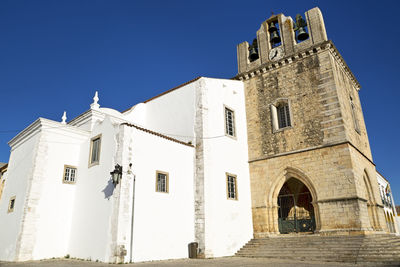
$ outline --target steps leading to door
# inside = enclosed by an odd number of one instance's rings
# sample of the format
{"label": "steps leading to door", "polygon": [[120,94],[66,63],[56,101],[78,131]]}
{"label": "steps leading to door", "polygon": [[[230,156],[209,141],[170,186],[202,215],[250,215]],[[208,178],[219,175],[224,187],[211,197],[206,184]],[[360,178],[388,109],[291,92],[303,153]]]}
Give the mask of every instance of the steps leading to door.
{"label": "steps leading to door", "polygon": [[331,236],[309,235],[294,235],[274,237],[252,239],[234,255],[244,257],[259,257],[264,258],[287,259],[306,261],[346,262],[353,263],[369,262],[397,264],[400,266],[400,237],[389,234],[378,234],[374,235],[354,236]]}

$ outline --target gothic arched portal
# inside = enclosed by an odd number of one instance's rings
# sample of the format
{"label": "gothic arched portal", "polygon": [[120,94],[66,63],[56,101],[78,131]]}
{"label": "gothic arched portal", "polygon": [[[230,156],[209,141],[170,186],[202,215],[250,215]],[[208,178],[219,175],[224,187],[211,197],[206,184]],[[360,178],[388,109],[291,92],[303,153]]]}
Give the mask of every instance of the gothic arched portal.
{"label": "gothic arched portal", "polygon": [[312,204],[312,195],[306,185],[296,178],[290,178],[285,182],[280,190],[278,197],[278,220],[279,232],[282,234],[294,232],[314,232],[315,228],[315,215],[314,208]]}

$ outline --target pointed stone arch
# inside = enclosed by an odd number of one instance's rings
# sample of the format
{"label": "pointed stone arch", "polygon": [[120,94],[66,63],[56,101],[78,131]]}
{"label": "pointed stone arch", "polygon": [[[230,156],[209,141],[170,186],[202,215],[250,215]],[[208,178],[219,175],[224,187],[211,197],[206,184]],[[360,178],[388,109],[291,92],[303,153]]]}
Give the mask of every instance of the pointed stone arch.
{"label": "pointed stone arch", "polygon": [[367,205],[368,215],[370,223],[370,227],[374,230],[380,230],[381,228],[379,224],[377,207],[376,202],[375,196],[371,182],[370,177],[370,176],[365,168],[363,174],[363,178],[365,189],[365,196],[367,200]]}
{"label": "pointed stone arch", "polygon": [[318,232],[321,226],[320,221],[320,216],[319,209],[317,204],[318,198],[317,191],[312,181],[303,171],[298,168],[290,167],[286,167],[281,170],[278,175],[275,179],[268,193],[266,201],[267,206],[273,207],[273,211],[270,217],[269,223],[272,227],[274,233],[279,233],[278,218],[278,206],[277,202],[280,191],[283,186],[289,179],[294,178],[298,180],[304,184],[310,192],[312,199],[312,204],[314,208],[314,212],[316,228],[315,230]]}

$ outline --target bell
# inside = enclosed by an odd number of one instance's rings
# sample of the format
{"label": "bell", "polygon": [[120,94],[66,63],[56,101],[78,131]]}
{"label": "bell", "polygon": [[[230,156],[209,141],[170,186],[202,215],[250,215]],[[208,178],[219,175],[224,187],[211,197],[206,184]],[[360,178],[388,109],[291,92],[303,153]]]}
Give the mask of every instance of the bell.
{"label": "bell", "polygon": [[281,39],[277,31],[271,33],[271,37],[270,40],[272,44],[276,44],[281,42]]}
{"label": "bell", "polygon": [[308,39],[309,35],[305,30],[304,27],[299,27],[297,37],[298,40],[302,41]]}
{"label": "bell", "polygon": [[269,26],[268,32],[269,31],[271,33],[276,32],[277,31],[277,27],[276,27],[274,22],[271,22]]}
{"label": "bell", "polygon": [[249,57],[250,61],[253,61],[259,58],[259,56],[257,50],[253,45],[250,49]]}

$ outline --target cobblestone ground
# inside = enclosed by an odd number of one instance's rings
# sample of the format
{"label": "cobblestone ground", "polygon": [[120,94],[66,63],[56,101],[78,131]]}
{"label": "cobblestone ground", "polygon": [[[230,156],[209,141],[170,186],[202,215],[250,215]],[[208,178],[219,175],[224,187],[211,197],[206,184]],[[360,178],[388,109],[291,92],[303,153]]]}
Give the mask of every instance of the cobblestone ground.
{"label": "cobblestone ground", "polygon": [[[399,266],[397,265],[379,265],[375,263],[373,264],[353,264],[337,263],[315,262],[308,262],[302,261],[298,262],[282,260],[276,260],[256,258],[225,257],[227,258],[205,259],[187,259],[175,260],[159,261],[118,265],[114,265],[117,266],[152,267],[181,267],[185,266],[192,267],[218,267],[285,267],[289,267],[293,266],[298,267],[335,267],[340,266],[345,267],[384,266]],[[33,261],[18,263],[0,262],[0,267],[77,267],[98,267],[113,266],[111,264],[67,259],[55,259],[53,260]]]}

